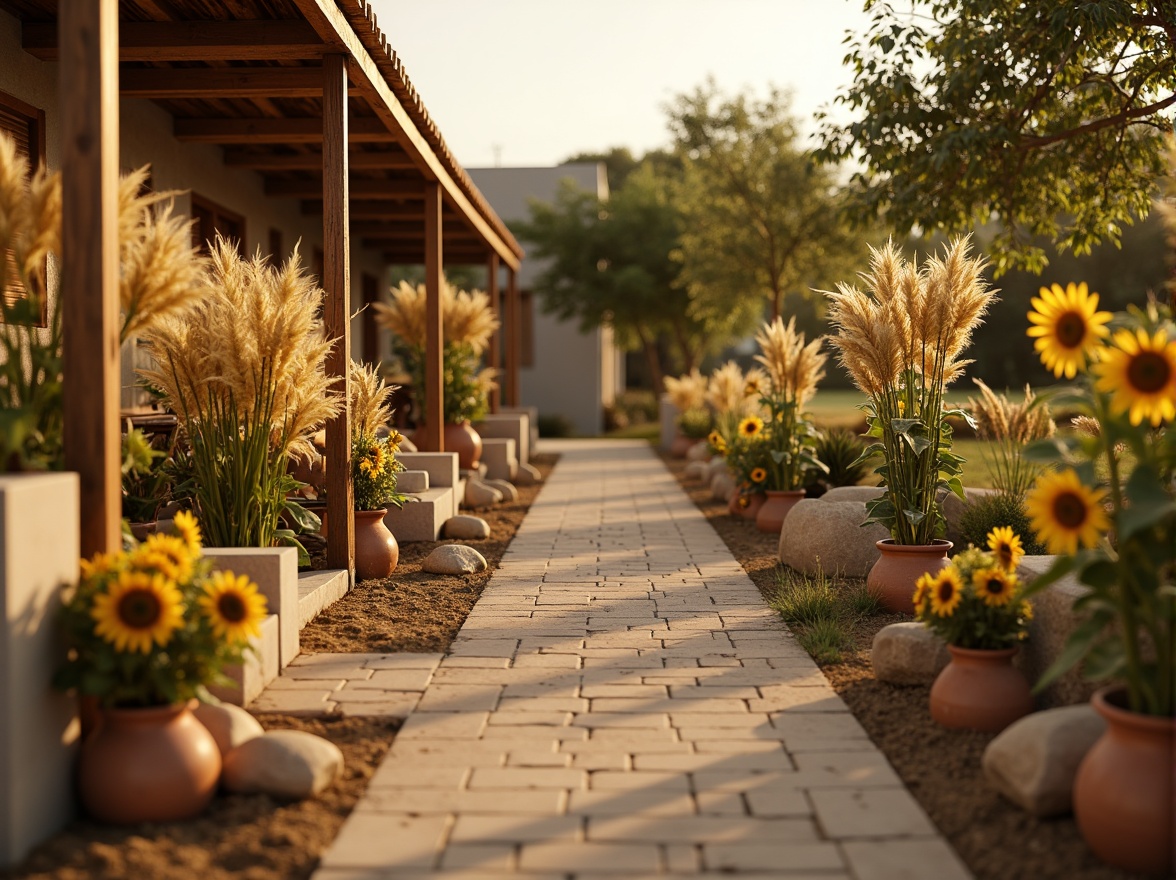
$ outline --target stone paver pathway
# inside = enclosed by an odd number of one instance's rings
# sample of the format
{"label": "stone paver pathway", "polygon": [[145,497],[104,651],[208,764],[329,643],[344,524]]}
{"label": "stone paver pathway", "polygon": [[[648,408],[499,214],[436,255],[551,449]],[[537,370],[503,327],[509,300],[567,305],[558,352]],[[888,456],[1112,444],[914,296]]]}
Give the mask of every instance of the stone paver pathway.
{"label": "stone paver pathway", "polygon": [[[363,798],[324,857],[315,880],[526,877],[565,880],[678,876],[855,880],[964,880],[968,873],[817,668],[776,617],[710,526],[644,443],[579,441],[559,445],[564,455],[448,654],[442,658]],[[329,692],[379,690],[379,675],[398,671],[387,705],[426,676],[366,657],[351,665],[355,677],[328,675]],[[295,676],[318,675],[311,660]]]}

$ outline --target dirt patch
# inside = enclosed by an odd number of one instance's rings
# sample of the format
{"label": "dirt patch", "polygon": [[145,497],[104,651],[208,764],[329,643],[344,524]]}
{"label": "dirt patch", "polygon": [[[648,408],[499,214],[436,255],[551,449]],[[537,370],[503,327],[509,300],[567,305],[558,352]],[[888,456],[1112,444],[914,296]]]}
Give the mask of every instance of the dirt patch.
{"label": "dirt patch", "polygon": [[189,822],[118,827],[78,820],[36,849],[18,871],[7,875],[15,880],[91,880],[96,877],[105,880],[176,880],[236,878],[250,880],[308,878],[364,790],[391,743],[401,721],[389,719],[326,717],[308,718],[264,714],[256,716],[267,729],[299,729],[325,737],[340,747],[346,760],[343,777],[317,798],[286,804],[265,795],[220,795],[202,816]]}
{"label": "dirt patch", "polygon": [[[1089,852],[1072,818],[1037,820],[1001,798],[985,781],[980,763],[983,751],[994,735],[946,730],[934,722],[928,713],[929,687],[903,687],[876,681],[869,660],[872,638],[884,625],[910,617],[883,613],[860,619],[850,627],[853,647],[845,652],[842,662],[821,665],[828,679],[930,817],[979,880],[1128,880],[1136,876],[1104,866]],[[783,570],[776,557],[777,537],[758,532],[752,522],[728,515],[725,502],[714,501],[707,486],[683,478],[686,462],[662,456],[664,461],[769,602],[776,595]],[[841,581],[834,588],[850,589],[855,582]]]}

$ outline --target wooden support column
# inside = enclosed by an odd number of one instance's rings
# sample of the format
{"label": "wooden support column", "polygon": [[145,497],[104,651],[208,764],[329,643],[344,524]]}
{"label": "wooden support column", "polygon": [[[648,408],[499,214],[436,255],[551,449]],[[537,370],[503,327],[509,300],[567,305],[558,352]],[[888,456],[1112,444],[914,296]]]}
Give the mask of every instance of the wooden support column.
{"label": "wooden support column", "polygon": [[[496,384],[489,396],[490,413],[497,413],[500,408],[502,379],[501,368],[501,325],[490,337],[486,355],[487,365],[496,371]],[[502,319],[501,300],[499,283],[500,261],[498,254],[491,252],[487,265],[487,292],[493,313],[500,323]]]}
{"label": "wooden support column", "polygon": [[337,339],[326,364],[328,373],[338,378],[334,387],[344,395],[345,408],[326,425],[327,506],[328,520],[327,563],[330,568],[345,569],[354,578],[353,486],[351,481],[350,342],[350,266],[348,156],[348,59],[345,55],[331,54],[323,58],[323,196],[324,202],[323,251],[324,259],[322,284],[325,292],[324,315],[328,336]]}
{"label": "wooden support column", "polygon": [[118,0],[61,0],[58,13],[59,83],[63,175],[62,278],[59,290],[63,335],[63,395],[65,467],[80,474],[81,553],[117,552],[121,545],[121,490],[120,471],[118,299],[119,279],[117,217],[119,145],[118,86]]}
{"label": "wooden support column", "polygon": [[442,236],[442,196],[440,184],[430,181],[425,187],[425,264],[426,286],[426,327],[424,404],[427,415],[425,449],[444,451],[443,428],[443,348],[444,342],[442,328],[441,293],[443,253]]}
{"label": "wooden support column", "polygon": [[505,399],[508,406],[515,407],[520,406],[519,378],[522,344],[521,332],[522,328],[520,299],[517,283],[517,274],[514,269],[508,268],[508,281],[505,311],[506,317],[505,354]]}

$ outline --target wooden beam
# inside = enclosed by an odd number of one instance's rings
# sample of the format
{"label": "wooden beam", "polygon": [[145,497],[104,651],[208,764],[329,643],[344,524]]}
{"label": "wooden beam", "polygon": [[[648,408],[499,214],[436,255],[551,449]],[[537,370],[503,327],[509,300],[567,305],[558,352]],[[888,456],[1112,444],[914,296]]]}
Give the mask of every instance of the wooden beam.
{"label": "wooden beam", "polygon": [[291,98],[321,97],[323,74],[321,69],[310,67],[267,67],[263,68],[183,68],[123,69],[120,73],[120,93],[125,97],[157,99]]}
{"label": "wooden beam", "polygon": [[[299,20],[269,21],[245,21],[122,22],[117,61],[242,60],[294,60],[319,58],[325,49],[323,38],[307,22]],[[56,27],[53,23],[27,22],[22,25],[22,44],[25,51],[42,60],[57,60],[60,56]]]}
{"label": "wooden beam", "polygon": [[[442,266],[484,266],[488,253],[488,248],[482,247],[475,250],[464,250],[458,251],[446,246],[443,253]],[[381,255],[385,263],[400,266],[424,266],[426,262],[423,247],[419,249],[385,249]]]}
{"label": "wooden beam", "polygon": [[444,451],[443,345],[441,294],[443,249],[441,207],[442,197],[440,185],[434,182],[427,185],[425,200],[425,238],[424,247],[426,286],[426,326],[424,407],[426,414],[425,449]]}
{"label": "wooden beam", "polygon": [[324,261],[322,282],[325,293],[324,316],[328,337],[336,340],[327,361],[327,370],[336,380],[335,388],[344,394],[344,410],[326,424],[327,510],[330,525],[327,542],[327,566],[346,570],[354,581],[354,533],[351,440],[350,385],[350,273],[348,135],[348,61],[346,55],[326,55],[322,70],[323,124],[324,134],[321,190],[324,201],[323,229]]}
{"label": "wooden beam", "polygon": [[[289,171],[296,170],[319,171],[322,167],[322,157],[320,153],[310,152],[294,154],[277,154],[228,147],[225,151],[224,159],[226,166],[261,171]],[[416,167],[402,151],[361,152],[352,150],[349,160],[351,170],[402,170]],[[322,73],[314,71],[321,78]]]}
{"label": "wooden beam", "polygon": [[[490,392],[489,403],[491,413],[498,413],[501,400],[501,362],[501,326],[491,334],[486,354],[487,365],[496,371],[496,383]],[[499,282],[500,264],[498,255],[492,252],[487,261],[487,293],[493,315],[501,321],[501,302]]]}
{"label": "wooden beam", "polygon": [[[353,177],[350,181],[350,198],[354,201],[371,201],[389,199],[422,200],[425,196],[425,186],[420,180],[371,180]],[[265,184],[265,194],[269,196],[303,198],[310,198],[323,192],[324,181],[309,178],[304,180],[267,180]]]}
{"label": "wooden beam", "polygon": [[61,256],[64,267],[59,294],[63,331],[63,398],[65,467],[80,475],[81,555],[116,552],[121,547],[121,486],[120,473],[118,304],[119,300],[118,185],[119,149],[118,78],[118,0],[60,0],[58,25],[65,50],[58,70],[61,123],[62,211]]}
{"label": "wooden beam", "polygon": [[[173,128],[175,139],[185,142],[224,144],[316,144],[323,142],[323,126],[321,118],[192,118],[178,117],[174,119]],[[378,119],[366,117],[353,120],[348,131],[351,143],[393,143],[398,140]]]}
{"label": "wooden beam", "polygon": [[[399,221],[410,220],[420,223],[424,220],[423,202],[399,202],[397,203],[360,203],[353,206],[350,214],[351,220],[378,221]],[[318,216],[322,214],[323,206],[321,199],[303,199],[301,203],[301,213],[308,216]]]}
{"label": "wooden beam", "polygon": [[507,269],[508,278],[506,302],[505,367],[505,400],[510,407],[520,406],[519,383],[519,373],[522,343],[521,334],[521,307],[517,281],[517,273],[512,269]]}
{"label": "wooden beam", "polygon": [[520,263],[520,255],[481,213],[449,172],[424,134],[418,128],[387,82],[364,45],[334,0],[292,0],[323,39],[327,41],[341,41],[354,60],[352,76],[374,110],[391,130],[402,133],[404,148],[427,179],[439,182],[448,201],[470,222],[490,248],[499,254],[504,264],[517,269]]}

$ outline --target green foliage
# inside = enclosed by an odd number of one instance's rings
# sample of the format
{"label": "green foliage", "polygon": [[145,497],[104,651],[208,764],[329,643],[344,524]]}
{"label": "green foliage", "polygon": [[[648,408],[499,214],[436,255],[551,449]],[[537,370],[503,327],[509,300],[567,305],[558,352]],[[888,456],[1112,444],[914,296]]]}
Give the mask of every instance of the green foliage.
{"label": "green foliage", "polygon": [[868,618],[885,612],[885,608],[879,595],[869,589],[864,581],[858,581],[845,595],[845,606],[859,619]]}
{"label": "green foliage", "polygon": [[790,569],[781,569],[777,574],[777,590],[769,604],[796,633],[798,642],[819,664],[842,663],[844,652],[853,649],[851,631],[856,622],[884,610],[877,598],[866,590],[864,582],[855,581],[847,582],[832,579],[821,569],[812,577]]}
{"label": "green foliage", "polygon": [[1039,273],[1048,261],[1037,235],[1055,239],[1060,250],[1087,254],[1100,240],[1118,242],[1124,226],[1149,213],[1152,183],[1161,172],[1162,134],[1173,127],[1168,110],[1176,101],[1172,4],[1125,0],[1060,4],[1051,0],[915,0],[913,14],[880,0],[865,0],[873,15],[868,32],[850,38],[846,61],[855,71],[855,84],[839,101],[853,111],[854,121],[843,124],[824,118],[822,159],[854,162],[860,166],[850,185],[858,218],[883,217],[898,232],[918,228],[964,232],[995,217],[1001,223],[992,248],[998,273],[1019,266]]}
{"label": "green foliage", "polygon": [[[1014,571],[1002,569],[993,555],[974,547],[956,555],[949,566],[935,575],[926,574],[917,581],[914,601],[916,618],[951,645],[972,649],[997,649],[1011,647],[1027,637],[1028,623],[1033,613],[1028,603],[1022,600],[1020,587]],[[987,583],[998,578],[1007,594],[997,601],[986,595],[981,583]]]}
{"label": "green foliage", "polygon": [[540,414],[537,426],[541,437],[556,438],[566,438],[575,436],[575,429],[569,419],[561,414]]}
{"label": "green foliage", "polygon": [[697,440],[706,438],[714,426],[714,418],[710,410],[704,407],[696,407],[679,414],[677,421],[678,427],[682,434],[691,439]]}
{"label": "green foliage", "polygon": [[769,313],[772,318],[780,315],[785,293],[825,286],[858,256],[861,241],[850,237],[839,222],[833,174],[813,162],[801,147],[798,121],[791,116],[788,96],[774,89],[762,102],[744,93],[730,97],[720,95],[713,80],[691,93],[678,96],[668,109],[675,151],[685,170],[675,190],[675,200],[682,218],[680,239],[673,257],[681,264],[681,282],[689,293],[691,313],[726,339],[749,331]]}
{"label": "green foliage", "polygon": [[[478,421],[487,413],[489,405],[489,385],[486,380],[486,371],[481,369],[481,360],[470,345],[450,342],[444,345],[442,350],[443,366],[442,382],[443,394],[443,422],[448,423],[459,423],[463,421]],[[424,361],[423,352],[416,348],[404,347],[399,350],[416,389],[425,389]],[[417,396],[420,409],[418,421],[429,418],[423,394]]]}
{"label": "green foliage", "polygon": [[995,528],[1008,525],[1020,539],[1025,553],[1029,555],[1041,555],[1046,553],[1046,549],[1038,540],[1032,528],[1022,499],[1002,492],[980,497],[966,506],[961,518],[961,533],[966,543],[979,547],[986,546],[988,534]]}
{"label": "green foliage", "polygon": [[57,302],[51,299],[48,304],[48,327],[36,327],[41,318],[41,299],[36,295],[29,295],[12,302],[0,301],[0,471],[55,470],[62,468],[62,378],[61,319]]}
{"label": "green foliage", "polygon": [[816,440],[815,451],[816,457],[829,469],[820,480],[831,487],[859,485],[867,474],[867,468],[859,461],[867,444],[855,433],[845,428],[834,428],[820,432]]}
{"label": "green foliage", "polygon": [[811,625],[803,628],[797,635],[797,640],[800,645],[820,665],[838,663],[843,660],[843,653],[854,646],[843,622],[837,618],[820,619]]}
{"label": "green foliage", "polygon": [[400,508],[407,498],[397,492],[397,473],[404,470],[404,466],[396,457],[399,447],[397,442],[399,434],[378,438],[371,432],[358,434],[353,438],[352,451],[353,506],[355,510],[366,511],[385,508],[390,504]]}
{"label": "green foliage", "polygon": [[779,613],[785,623],[810,626],[822,621],[835,619],[838,612],[838,597],[833,590],[828,576],[822,571],[812,577],[807,577],[795,572],[789,571],[788,575],[778,578],[778,590],[770,606]]}
{"label": "green foliage", "polygon": [[149,440],[141,430],[134,428],[122,436],[122,515],[132,522],[140,523],[154,521],[157,510],[170,500],[170,475],[164,465],[169,457],[168,453],[154,448]]}

